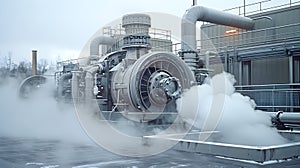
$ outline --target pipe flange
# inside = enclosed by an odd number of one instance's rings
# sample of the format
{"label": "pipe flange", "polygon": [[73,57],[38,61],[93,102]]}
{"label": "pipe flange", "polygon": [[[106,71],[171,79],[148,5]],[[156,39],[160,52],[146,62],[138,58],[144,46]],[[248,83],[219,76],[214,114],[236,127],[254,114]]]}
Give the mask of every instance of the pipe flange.
{"label": "pipe flange", "polygon": [[160,83],[160,87],[164,90],[166,95],[167,95],[169,100],[174,99],[176,99],[180,97],[182,90],[181,84],[180,84],[179,80],[175,77],[170,77],[162,79],[159,83]]}

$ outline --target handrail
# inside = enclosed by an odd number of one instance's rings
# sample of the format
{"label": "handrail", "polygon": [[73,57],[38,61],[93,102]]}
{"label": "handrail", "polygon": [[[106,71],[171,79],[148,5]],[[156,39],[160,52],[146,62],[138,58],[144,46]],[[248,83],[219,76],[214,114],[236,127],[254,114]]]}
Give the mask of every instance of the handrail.
{"label": "handrail", "polygon": [[261,89],[247,90],[242,89],[242,90],[237,89],[236,91],[240,92],[238,91],[249,92],[264,91],[273,91],[280,92],[278,91],[283,92],[299,92],[300,90],[300,89],[295,89],[291,88],[287,89],[281,89],[275,88],[273,89]]}
{"label": "handrail", "polygon": [[300,83],[289,83],[287,84],[272,84],[258,85],[237,85],[234,87],[265,87],[276,86],[274,87],[279,86],[300,86]]}
{"label": "handrail", "polygon": [[[282,40],[286,41],[289,40],[288,36],[293,36],[293,40],[294,39],[298,37],[294,35],[298,33],[300,38],[300,28],[299,28],[299,31],[296,31],[284,33],[280,33],[269,35],[265,34],[267,35],[251,38],[241,38],[244,36],[253,34],[257,33],[266,33],[269,31],[274,31],[287,28],[299,27],[300,27],[300,24],[300,23],[295,23],[293,24],[285,25],[281,26],[271,27],[263,29],[256,30],[237,33],[239,34],[231,35],[217,36],[205,39],[197,40],[197,43],[201,42],[217,40],[218,41],[217,43],[213,43],[215,47],[216,46],[220,46],[216,48],[220,48],[219,49],[222,47],[228,46],[229,43],[234,45],[235,46],[251,45],[253,43],[257,44],[259,42],[267,43],[269,42],[273,42],[277,40]],[[231,38],[229,37],[236,38],[238,39],[231,39],[226,42],[224,39],[227,38]]]}
{"label": "handrail", "polygon": [[249,96],[252,99],[254,99],[257,105],[256,108],[265,110],[270,111],[276,111],[280,110],[289,111],[299,111],[300,107],[300,83],[291,83],[289,84],[277,84],[255,85],[249,85],[235,86],[237,92],[241,93],[241,94]]}
{"label": "handrail", "polygon": [[[244,16],[249,13],[245,12],[246,11],[246,7],[254,6],[255,5],[260,4],[260,11],[261,9],[262,4],[268,2],[272,0],[265,0],[263,1],[258,2],[247,4],[242,5],[244,6],[239,6],[223,10],[224,11],[231,11],[235,9],[239,9],[239,11],[238,15],[244,15]],[[242,13],[241,14],[241,9],[244,9],[244,12]]]}
{"label": "handrail", "polygon": [[[283,8],[284,7],[290,7],[300,3],[300,1],[299,0],[294,2],[291,1],[293,0],[288,0],[288,2],[284,2],[284,3],[278,5],[274,5],[270,7],[265,8],[264,9],[262,5],[264,4],[268,4],[269,3],[274,2],[274,0],[265,0],[257,2],[242,5],[227,9],[223,10],[224,11],[231,12],[238,9],[238,15],[245,15],[243,16],[250,14],[258,13],[270,10]],[[259,9],[254,10],[247,12],[241,12],[241,9],[244,9],[244,11],[247,11],[247,7],[252,8],[256,5],[259,5]]]}
{"label": "handrail", "polygon": [[[150,27],[152,28],[149,28],[149,35],[153,35],[152,39],[153,38],[162,39],[168,40],[171,40],[171,30],[155,28]],[[103,28],[103,35],[114,36],[126,36],[125,29],[121,27],[119,28],[113,28],[109,26]],[[159,36],[161,37],[158,37]]]}
{"label": "handrail", "polygon": [[[242,39],[244,38],[236,39],[232,39],[228,42],[223,42],[213,43],[215,47],[216,46],[220,46],[215,48],[218,50],[225,49],[229,47],[228,43],[235,44],[230,47],[242,46],[256,44],[261,43],[265,44],[272,43],[279,41],[283,43],[287,42],[292,39],[298,38],[298,37],[295,37],[289,38],[289,36],[297,34],[299,34],[299,40],[300,40],[300,23],[296,23],[292,24],[262,29],[244,32],[234,35],[216,36],[211,38],[199,40],[197,40],[197,48],[204,49],[200,46],[202,42],[208,41],[219,40],[234,36],[238,37],[239,36],[245,36],[249,34],[260,33],[268,31],[275,31],[281,29],[294,27],[299,26],[299,31],[288,32],[286,33],[281,33],[267,36],[271,40],[267,40],[265,36],[261,36],[252,38]],[[177,54],[178,51],[181,51],[180,43],[176,43],[169,45],[169,44],[153,47],[153,49],[159,48],[172,47],[174,53]],[[205,50],[209,50],[211,48],[205,48]],[[278,37],[283,37],[281,38]]]}
{"label": "handrail", "polygon": [[[253,30],[239,33],[234,35],[229,35],[219,36],[215,36],[211,38],[207,39],[204,40],[209,40],[213,39],[222,38],[235,36],[247,34],[260,32],[264,31],[277,29],[290,27],[295,26],[300,26],[300,23],[292,23],[294,24],[282,25],[283,26],[270,27],[262,29]],[[198,40],[196,41],[200,41],[202,40]]]}
{"label": "handrail", "polygon": [[[252,6],[257,4],[264,3],[272,0],[262,0],[264,1],[257,2],[246,4],[245,7],[249,6]],[[234,9],[238,9],[242,7],[244,7],[244,6],[235,6],[237,7],[229,8],[222,11],[229,11]]]}

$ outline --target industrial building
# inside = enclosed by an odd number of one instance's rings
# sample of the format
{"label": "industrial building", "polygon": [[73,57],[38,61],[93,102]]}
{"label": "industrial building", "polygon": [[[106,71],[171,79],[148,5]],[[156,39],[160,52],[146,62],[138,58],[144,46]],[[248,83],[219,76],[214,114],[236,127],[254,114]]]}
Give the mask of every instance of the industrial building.
{"label": "industrial building", "polygon": [[[81,125],[92,139],[103,147],[117,154],[137,157],[157,154],[173,147],[178,150],[252,161],[260,163],[277,160],[300,157],[299,130],[300,107],[300,1],[264,9],[261,5],[272,0],[265,0],[260,2],[250,4],[222,11],[195,5],[189,8],[183,16],[181,22],[181,44],[173,44],[170,30],[151,28],[151,17],[146,14],[128,14],[123,16],[120,28],[104,27],[101,35],[97,34],[88,42],[89,52],[85,52],[85,63],[65,65],[63,71],[55,73],[58,100],[68,99],[73,102]],[[190,98],[191,104],[177,101],[181,99],[186,91],[201,87],[206,77],[220,73],[224,71],[233,74],[237,81],[235,87],[236,91],[248,96],[255,100],[257,107],[251,106],[251,112],[256,113],[259,108],[269,124],[258,124],[274,131],[289,140],[289,143],[249,146],[244,143],[238,144],[234,142],[222,141],[222,131],[215,131],[217,125],[225,113],[226,96],[231,97],[223,92],[214,93],[214,87],[211,91],[212,98],[207,95],[198,100],[197,95]],[[203,106],[211,106],[205,119],[203,128],[199,128],[186,120],[197,118],[200,102],[210,98],[213,100],[220,95],[223,99],[216,104],[209,102]],[[125,136],[115,129],[116,124],[123,123],[125,127],[132,124],[136,132],[135,136]],[[196,24],[202,21],[200,40],[197,41]],[[22,83],[21,92],[30,83],[34,76]],[[250,131],[242,130],[236,123],[230,130]],[[248,11],[247,9],[258,5],[258,10]],[[238,9],[238,15],[234,15],[229,11]],[[112,139],[121,140],[121,143],[111,143]],[[136,150],[136,144],[140,144],[142,150]],[[229,119],[237,120],[234,113]],[[243,97],[248,103],[253,101]],[[229,111],[241,112],[243,109]],[[184,118],[187,113],[192,116]],[[122,130],[126,135],[131,133]],[[185,105],[180,110],[179,105]],[[161,130],[157,135],[156,129]],[[274,125],[278,130],[272,129]],[[238,116],[244,118],[248,116]],[[254,133],[252,137],[256,138]]]}
{"label": "industrial building", "polygon": [[[290,2],[272,6],[273,7],[263,8],[264,4],[270,2],[268,0],[240,6],[225,10],[226,11],[251,18],[255,23],[253,28],[250,30],[206,22],[202,22],[200,33],[200,39],[196,44],[200,63],[199,67],[208,70],[210,76],[226,71],[234,75],[236,80],[236,89],[244,94],[249,96],[255,100],[257,104],[257,108],[266,111],[300,111],[300,30],[300,8],[299,1]],[[164,30],[150,27],[149,31],[151,48],[152,52],[157,51],[173,52],[182,56],[181,50],[173,50],[181,44],[173,44],[171,39],[172,35],[170,30]],[[119,39],[113,46],[102,46],[102,54],[106,54],[111,52],[120,50],[123,46],[123,38],[126,34],[124,28],[103,27],[103,35],[109,36]]]}
{"label": "industrial building", "polygon": [[[240,29],[234,27],[204,23],[201,27],[201,39],[198,43],[198,48],[203,58],[209,57],[209,65],[205,65],[209,68],[213,74],[219,73],[223,69],[227,72],[234,74],[237,81],[237,90],[249,96],[255,100],[259,109],[270,111],[300,111],[300,56],[300,8],[299,1],[279,6],[275,6],[265,9],[261,7],[264,3],[268,3],[268,0],[255,3],[226,10],[229,12],[236,10],[241,14],[253,19],[255,23],[254,28],[250,30]],[[205,56],[209,50],[217,53],[217,55]]]}

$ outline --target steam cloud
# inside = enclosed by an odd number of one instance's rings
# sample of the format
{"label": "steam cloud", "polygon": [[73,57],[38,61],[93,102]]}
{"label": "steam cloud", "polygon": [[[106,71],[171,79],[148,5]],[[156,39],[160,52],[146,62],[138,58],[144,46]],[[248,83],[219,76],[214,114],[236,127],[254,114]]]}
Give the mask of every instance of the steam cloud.
{"label": "steam cloud", "polygon": [[[227,73],[223,73],[206,80],[205,84],[193,87],[184,93],[183,97],[179,99],[177,104],[178,110],[185,109],[182,114],[184,118],[196,127],[205,131],[220,131],[222,142],[250,145],[267,145],[282,144],[288,141],[278,134],[276,129],[271,127],[271,122],[270,117],[263,112],[255,109],[255,102],[248,97],[236,92],[233,86],[235,82],[234,77]],[[74,108],[70,105],[63,104],[59,105],[52,94],[54,89],[52,84],[47,84],[37,91],[31,99],[24,100],[19,98],[17,92],[18,85],[13,79],[0,86],[0,104],[1,108],[0,113],[0,136],[8,136],[34,138],[39,138],[59,140],[75,142],[90,142],[80,126],[75,114]],[[194,123],[192,112],[197,110],[197,116]]]}
{"label": "steam cloud", "polygon": [[33,94],[30,99],[20,99],[18,96],[18,83],[13,79],[6,80],[5,83],[0,86],[0,109],[0,137],[3,136],[27,138],[45,139],[49,139],[65,141],[76,143],[87,142],[91,142],[84,133],[76,117],[75,110],[70,104],[58,104],[53,95],[54,88],[53,81],[50,81]]}
{"label": "steam cloud", "polygon": [[[207,80],[203,85],[193,87],[184,93],[183,97],[177,101],[178,111],[183,110],[182,115],[187,121],[203,131],[220,131],[221,137],[220,141],[230,143],[246,145],[257,145],[255,146],[282,144],[288,141],[280,135],[278,133],[276,129],[272,127],[271,118],[263,112],[255,109],[256,104],[253,100],[246,96],[244,96],[239,93],[235,92],[234,83],[236,82],[233,75],[223,72],[223,73],[216,75],[212,78]],[[192,111],[197,111],[197,116],[194,122],[192,117]]]}

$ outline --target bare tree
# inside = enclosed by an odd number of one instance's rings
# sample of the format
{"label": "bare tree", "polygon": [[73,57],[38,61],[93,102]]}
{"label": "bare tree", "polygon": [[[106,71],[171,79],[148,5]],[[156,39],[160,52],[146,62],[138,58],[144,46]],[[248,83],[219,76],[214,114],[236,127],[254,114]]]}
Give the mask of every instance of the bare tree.
{"label": "bare tree", "polygon": [[40,75],[41,73],[41,75],[45,73],[47,71],[48,65],[49,65],[47,60],[45,59],[40,59],[38,62],[38,71]]}

